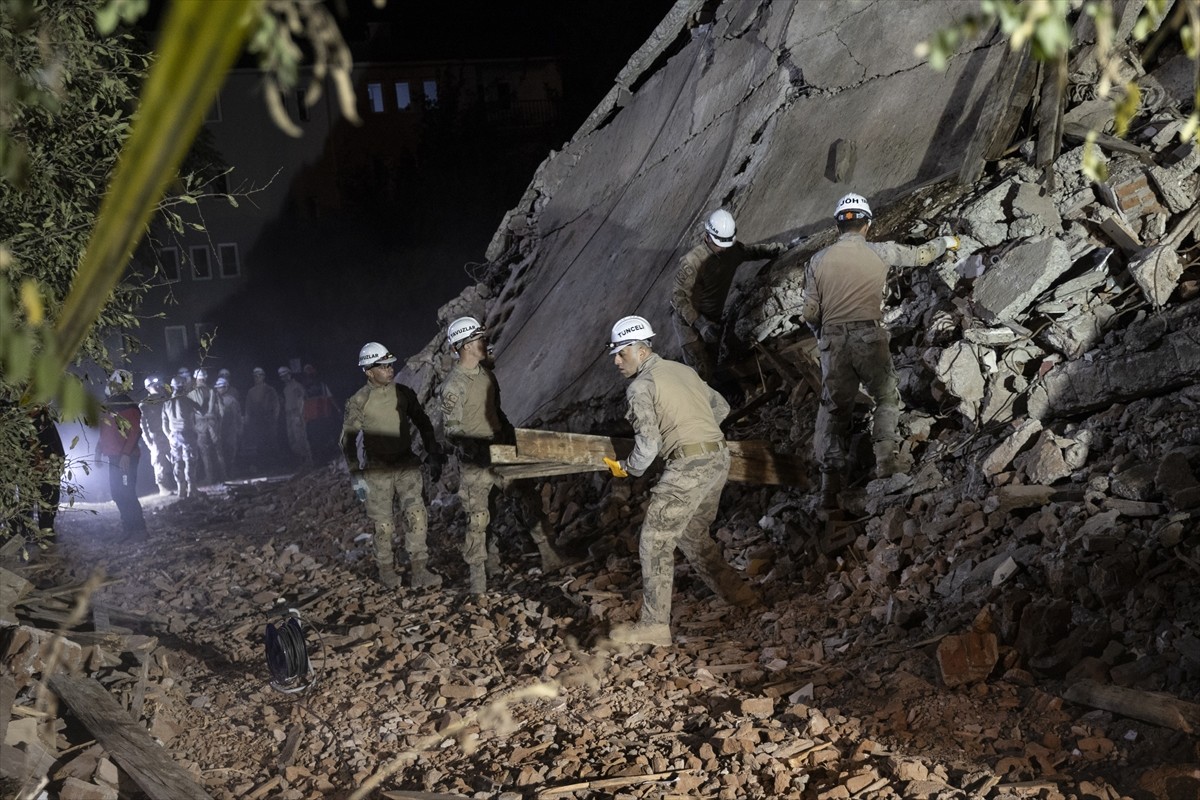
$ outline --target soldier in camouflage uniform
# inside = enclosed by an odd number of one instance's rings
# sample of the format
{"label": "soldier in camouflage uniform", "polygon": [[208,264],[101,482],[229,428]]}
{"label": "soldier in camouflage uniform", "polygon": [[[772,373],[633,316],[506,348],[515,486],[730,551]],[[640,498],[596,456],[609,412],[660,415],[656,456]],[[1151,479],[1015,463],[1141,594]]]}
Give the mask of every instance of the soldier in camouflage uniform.
{"label": "soldier in camouflage uniform", "polygon": [[225,458],[221,444],[221,425],[223,405],[215,390],[207,384],[207,370],[200,368],[193,373],[194,386],[188,394],[199,410],[196,428],[197,443],[208,483],[213,484],[223,482],[226,476]]}
{"label": "soldier in camouflage uniform", "polygon": [[493,373],[482,363],[487,355],[485,331],[475,318],[463,317],[452,322],[448,330],[448,341],[458,358],[441,389],[443,425],[446,439],[456,448],[461,468],[459,494],[469,522],[463,546],[463,556],[468,568],[471,594],[483,594],[486,590],[488,573],[499,570],[499,555],[494,543],[487,542],[486,530],[490,520],[489,501],[493,488],[507,489],[511,486],[524,510],[531,537],[538,546],[544,572],[562,568],[564,560],[548,539],[549,524],[538,493],[525,483],[512,484],[490,468],[490,445],[514,443],[514,429],[501,408],[499,387]]}
{"label": "soldier in camouflage uniform", "polygon": [[167,432],[170,444],[170,452],[178,494],[181,499],[195,497],[197,493],[194,477],[195,468],[196,428],[199,410],[195,403],[187,394],[188,380],[179,374],[171,380],[173,396],[164,403],[162,410],[162,427]]}
{"label": "soldier in camouflage uniform", "polygon": [[139,406],[142,416],[141,436],[149,452],[155,480],[161,495],[173,494],[175,490],[170,452],[171,448],[169,437],[163,426],[162,409],[169,396],[159,377],[151,376],[145,379],[144,384],[148,394]]}
{"label": "soldier in camouflage uniform", "polygon": [[736,240],[736,228],[733,216],[722,208],[711,214],[706,224],[703,241],[682,257],[675,278],[672,300],[677,335],[685,363],[694,368],[705,382],[711,381],[715,370],[720,341],[724,308],[737,268],[744,262],[774,258],[787,250],[789,245],[778,243],[745,244]]}
{"label": "soldier in camouflage uniform", "polygon": [[959,248],[957,236],[943,236],[915,248],[891,242],[868,243],[865,237],[873,218],[867,200],[856,194],[847,194],[839,203],[834,214],[840,234],[836,243],[814,254],[808,265],[802,302],[802,316],[818,336],[823,388],[814,434],[814,449],[822,474],[821,506],[836,509],[846,463],[847,440],[854,403],[861,383],[876,404],[872,426],[877,476],[886,477],[907,471],[910,465],[900,456],[898,426],[900,400],[897,377],[890,355],[890,337],[882,322],[882,302],[889,265],[908,267],[927,265],[948,251]]}
{"label": "soldier in camouflage uniform", "polygon": [[419,462],[412,450],[410,425],[415,425],[422,438],[433,484],[440,479],[443,455],[434,435],[433,427],[412,389],[394,381],[394,356],[379,343],[369,342],[360,350],[359,362],[368,383],[347,400],[340,440],[340,448],[349,466],[356,494],[365,495],[366,511],[374,526],[374,554],[381,584],[395,589],[401,584],[394,568],[393,535],[395,530],[394,498],[398,497],[405,526],[405,547],[409,558],[412,588],[437,587],[442,578],[427,569],[427,516],[423,495],[424,486]]}
{"label": "soldier in camouflage uniform", "polygon": [[725,562],[709,530],[717,515],[721,492],[728,478],[730,455],[719,424],[729,413],[729,404],[689,367],[654,354],[648,341],[655,333],[644,317],[625,317],[613,327],[610,352],[622,376],[633,379],[626,390],[627,416],[634,428],[635,448],[624,461],[604,459],[615,477],[641,476],[660,452],[667,462],[662,476],[651,491],[652,497],[640,532],[639,547],[643,586],[643,605],[638,623],[613,630],[613,641],[662,645],[671,644],[670,622],[675,548],[679,547],[704,582],[728,603],[747,607],[759,602],[756,592]]}

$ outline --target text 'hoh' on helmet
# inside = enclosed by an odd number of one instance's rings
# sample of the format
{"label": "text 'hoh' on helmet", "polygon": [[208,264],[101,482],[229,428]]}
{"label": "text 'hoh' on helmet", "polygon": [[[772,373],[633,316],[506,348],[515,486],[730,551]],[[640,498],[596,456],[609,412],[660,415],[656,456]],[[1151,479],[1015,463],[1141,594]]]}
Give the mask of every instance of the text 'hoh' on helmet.
{"label": "text 'hoh' on helmet", "polygon": [[626,316],[619,320],[612,328],[609,355],[615,354],[625,347],[639,341],[645,341],[656,335],[648,320],[639,316]]}
{"label": "text 'hoh' on helmet", "polygon": [[375,342],[369,342],[360,349],[358,360],[358,366],[365,368],[380,365],[392,364],[396,361],[395,357],[382,344]]}
{"label": "text 'hoh' on helmet", "polygon": [[478,320],[472,317],[460,317],[449,324],[447,336],[449,344],[456,349],[467,342],[485,335],[486,331]]}
{"label": "text 'hoh' on helmet", "polygon": [[839,221],[860,220],[870,220],[873,216],[866,199],[862,196],[854,193],[846,194],[839,202],[835,210],[835,219]]}
{"label": "text 'hoh' on helmet", "polygon": [[733,216],[727,211],[723,209],[718,209],[711,214],[705,224],[705,231],[717,246],[724,248],[732,246],[736,239],[736,226]]}

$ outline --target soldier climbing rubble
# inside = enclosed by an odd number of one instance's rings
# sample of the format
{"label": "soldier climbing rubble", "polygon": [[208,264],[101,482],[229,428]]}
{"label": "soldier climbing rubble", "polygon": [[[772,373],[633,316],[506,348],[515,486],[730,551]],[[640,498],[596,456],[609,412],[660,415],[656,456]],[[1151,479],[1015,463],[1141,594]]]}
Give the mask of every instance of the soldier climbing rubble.
{"label": "soldier climbing rubble", "polygon": [[478,595],[486,592],[488,573],[499,570],[499,555],[494,543],[488,543],[486,533],[490,519],[489,500],[493,487],[513,488],[524,509],[531,535],[539,550],[544,571],[560,569],[566,563],[547,537],[550,526],[538,494],[525,483],[511,483],[490,467],[490,445],[515,442],[514,429],[501,408],[499,386],[493,373],[484,362],[487,355],[486,331],[476,318],[462,317],[453,321],[448,328],[447,338],[457,360],[441,388],[443,425],[446,438],[455,447],[460,465],[459,495],[467,515],[467,531],[463,546],[463,557],[469,568],[469,592]]}
{"label": "soldier climbing rubble", "polygon": [[719,209],[711,214],[705,224],[703,241],[680,258],[671,300],[678,339],[685,363],[693,368],[705,382],[712,381],[717,362],[725,304],[737,269],[744,262],[773,258],[782,254],[799,242],[799,237],[787,243],[769,242],[750,244],[737,241],[735,220],[727,210]]}
{"label": "soldier climbing rubble", "polygon": [[874,217],[865,198],[851,192],[838,201],[834,215],[840,235],[836,243],[814,254],[807,268],[801,315],[817,336],[822,372],[822,395],[815,426],[814,445],[822,476],[821,505],[827,509],[836,508],[846,466],[847,440],[853,406],[861,383],[876,404],[872,425],[877,478],[907,472],[911,465],[899,451],[898,425],[900,397],[889,348],[890,336],[882,322],[882,302],[889,266],[911,267],[928,265],[949,250],[959,249],[957,236],[942,236],[919,246],[905,246],[894,242],[868,243],[865,238]]}
{"label": "soldier climbing rubble", "polygon": [[420,465],[412,450],[410,425],[414,425],[421,435],[431,482],[436,484],[440,479],[444,457],[435,437],[432,424],[410,388],[394,381],[396,358],[378,342],[368,342],[359,351],[358,363],[368,382],[347,400],[339,445],[349,467],[355,492],[365,501],[367,514],[374,525],[374,554],[380,582],[389,588],[397,588],[401,583],[394,569],[393,536],[395,529],[393,503],[398,496],[404,524],[405,548],[409,556],[412,588],[435,587],[441,585],[442,578],[427,569],[427,518]]}
{"label": "soldier climbing rubble", "polygon": [[717,594],[732,605],[752,606],[761,602],[751,587],[725,562],[708,530],[716,517],[722,490],[729,476],[730,455],[719,423],[729,414],[729,404],[687,365],[663,359],[652,351],[650,340],[655,334],[648,320],[632,315],[619,320],[612,329],[609,352],[623,377],[632,379],[626,391],[627,415],[635,430],[635,448],[625,461],[604,459],[614,477],[641,476],[660,452],[666,460],[665,472],[653,488],[638,542],[643,584],[643,603],[638,623],[614,629],[612,639],[621,643],[671,645],[670,619],[675,549],[678,545],[705,583]]}

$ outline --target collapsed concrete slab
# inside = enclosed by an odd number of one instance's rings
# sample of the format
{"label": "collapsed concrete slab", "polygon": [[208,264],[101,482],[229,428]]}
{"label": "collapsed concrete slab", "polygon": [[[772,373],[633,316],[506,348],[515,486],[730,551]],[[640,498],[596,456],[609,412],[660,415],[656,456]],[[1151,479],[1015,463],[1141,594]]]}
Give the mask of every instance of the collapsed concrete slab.
{"label": "collapsed concrete slab", "polygon": [[1072,262],[1068,248],[1062,240],[1054,237],[1044,237],[1031,240],[1019,245],[1004,255],[1000,263],[989,268],[976,282],[974,289],[975,306],[983,317],[990,321],[1016,320],[1035,298],[1053,284],[1055,280],[1070,268]]}
{"label": "collapsed concrete slab", "polygon": [[1174,247],[1160,246],[1145,249],[1130,260],[1129,271],[1151,304],[1156,308],[1162,307],[1174,291],[1183,272],[1183,266]]}
{"label": "collapsed concrete slab", "polygon": [[[1051,369],[1029,395],[1028,404],[1030,415],[1042,419],[1072,416],[1145,396],[1168,393],[1200,381],[1200,327],[1196,325],[1200,312],[1200,303],[1193,301],[1165,320],[1153,317],[1129,329],[1124,336],[1126,344],[1132,352],[1111,355],[1092,361],[1083,360],[1061,363]],[[1164,333],[1167,324],[1174,328]]]}

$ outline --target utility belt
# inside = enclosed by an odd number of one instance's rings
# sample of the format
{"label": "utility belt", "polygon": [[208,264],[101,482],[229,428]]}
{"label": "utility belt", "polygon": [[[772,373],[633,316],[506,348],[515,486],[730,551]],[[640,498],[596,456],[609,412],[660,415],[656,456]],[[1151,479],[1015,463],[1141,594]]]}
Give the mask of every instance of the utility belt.
{"label": "utility belt", "polygon": [[882,327],[882,322],[878,320],[864,320],[841,323],[822,325],[822,332],[843,332],[863,328],[877,328]]}
{"label": "utility belt", "polygon": [[667,460],[672,461],[684,458],[688,458],[710,453],[716,453],[727,449],[727,443],[723,440],[717,441],[685,444],[677,447],[672,451]]}

